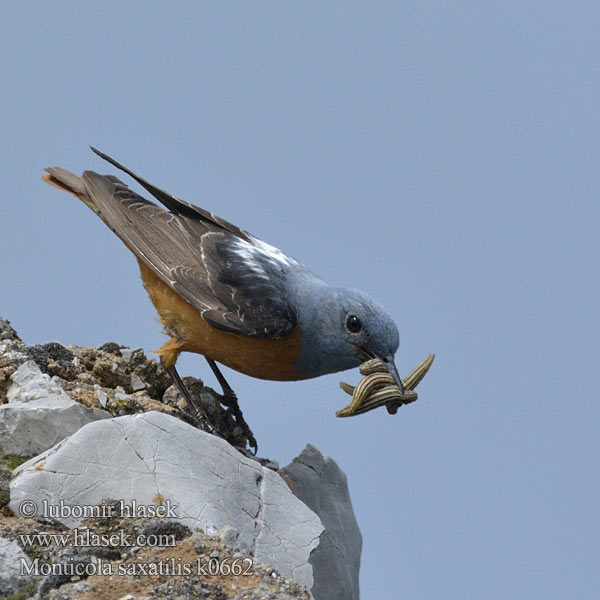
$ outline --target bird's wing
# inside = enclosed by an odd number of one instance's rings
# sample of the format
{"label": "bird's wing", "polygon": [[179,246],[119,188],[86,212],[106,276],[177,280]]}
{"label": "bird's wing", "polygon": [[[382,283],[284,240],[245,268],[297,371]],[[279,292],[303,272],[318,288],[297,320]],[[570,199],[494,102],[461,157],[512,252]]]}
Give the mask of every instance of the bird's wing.
{"label": "bird's wing", "polygon": [[93,152],[111,164],[129,175],[149,192],[162,204],[168,209],[174,213],[210,222],[235,235],[245,239],[249,239],[249,234],[242,229],[223,219],[212,213],[185,201],[179,199],[165,191],[155,186],[109,156],[93,147],[90,147]]}
{"label": "bird's wing", "polygon": [[172,210],[167,211],[132,191],[116,177],[85,171],[81,178],[57,167],[48,167],[49,182],[75,193],[95,211],[128,248],[177,293],[198,310],[209,324],[226,332],[254,337],[276,339],[290,334],[297,326],[297,317],[285,294],[284,279],[286,270],[296,261],[227,222],[191,204],[182,202],[133,176],[156,196],[161,193],[169,197],[160,200]]}

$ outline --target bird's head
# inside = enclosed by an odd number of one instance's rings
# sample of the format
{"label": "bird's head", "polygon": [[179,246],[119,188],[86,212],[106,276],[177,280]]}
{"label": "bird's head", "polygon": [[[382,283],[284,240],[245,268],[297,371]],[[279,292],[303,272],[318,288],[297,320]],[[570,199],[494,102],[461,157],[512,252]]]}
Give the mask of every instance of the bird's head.
{"label": "bird's head", "polygon": [[309,309],[301,320],[303,326],[302,333],[302,346],[299,358],[299,370],[314,373],[307,376],[312,377],[356,367],[370,358],[380,358],[401,389],[402,384],[394,363],[394,356],[399,344],[399,332],[393,320],[381,305],[362,292],[350,289],[323,287],[311,300]]}

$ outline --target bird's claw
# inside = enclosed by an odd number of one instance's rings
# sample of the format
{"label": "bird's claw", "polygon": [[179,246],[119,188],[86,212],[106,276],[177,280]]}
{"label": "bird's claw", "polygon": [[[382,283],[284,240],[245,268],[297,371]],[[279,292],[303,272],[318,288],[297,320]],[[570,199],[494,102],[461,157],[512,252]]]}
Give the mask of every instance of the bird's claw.
{"label": "bird's claw", "polygon": [[238,403],[237,396],[234,391],[229,388],[219,397],[221,403],[225,406],[226,410],[227,419],[237,427],[241,429],[241,435],[245,440],[255,456],[257,452],[257,442],[254,435],[244,418]]}

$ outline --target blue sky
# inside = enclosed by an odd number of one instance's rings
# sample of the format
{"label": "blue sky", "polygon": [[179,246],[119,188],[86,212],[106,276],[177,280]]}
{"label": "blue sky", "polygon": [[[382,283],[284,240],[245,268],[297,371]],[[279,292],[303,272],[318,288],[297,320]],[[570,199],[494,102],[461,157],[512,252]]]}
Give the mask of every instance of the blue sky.
{"label": "blue sky", "polygon": [[[265,382],[227,371],[264,454],[285,464],[309,442],[336,460],[348,475],[351,495],[364,540],[361,574],[362,598],[594,598],[600,593],[598,541],[600,407],[598,403],[599,177],[600,10],[597,3],[504,2],[500,3],[132,2],[124,3],[23,2],[2,4],[1,124],[4,195],[0,225],[2,252],[0,309],[29,344],[52,340],[96,346],[110,340],[151,351],[164,341],[130,253],[86,206],[40,182],[42,167],[56,164],[72,170],[114,171],[87,149],[91,143],[175,195],[213,211],[299,259],[333,284],[359,288],[378,299],[396,319],[402,337],[396,364],[404,374],[432,351],[438,358],[419,390],[420,399],[392,417],[382,410],[351,419],[335,419],[335,410],[347,403],[337,381],[358,382],[358,371],[296,383]],[[201,356],[182,357],[179,371],[214,381]]]}

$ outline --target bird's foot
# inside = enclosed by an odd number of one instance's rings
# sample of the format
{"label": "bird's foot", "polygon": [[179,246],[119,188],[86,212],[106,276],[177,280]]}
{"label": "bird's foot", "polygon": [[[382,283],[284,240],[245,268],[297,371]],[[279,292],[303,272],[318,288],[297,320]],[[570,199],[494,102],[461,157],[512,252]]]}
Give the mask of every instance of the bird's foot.
{"label": "bird's foot", "polygon": [[229,425],[234,425],[241,429],[241,435],[256,456],[257,451],[257,442],[251,430],[245,420],[238,404],[237,396],[222,374],[215,361],[207,357],[205,357],[210,367],[222,388],[223,393],[219,398],[221,402],[226,408],[226,416]]}
{"label": "bird's foot", "polygon": [[203,402],[201,398],[202,391],[195,388],[195,384],[189,389],[181,379],[175,367],[165,367],[180,393],[185,400],[185,408],[176,402],[171,403],[179,413],[182,419],[197,428],[227,440],[231,444],[245,453],[257,454],[257,443],[255,438],[244,418],[235,393],[220,374],[225,384],[222,384],[223,393],[219,394],[209,388],[205,388],[200,381],[200,386],[206,391],[214,404]]}
{"label": "bird's foot", "polygon": [[174,366],[166,368],[173,381],[186,401],[188,410],[184,409],[177,402],[174,406],[185,421],[197,428],[212,434],[216,434],[215,428],[199,403],[195,401],[183,382],[180,377]]}
{"label": "bird's foot", "polygon": [[256,455],[257,449],[257,443],[252,431],[246,422],[238,403],[237,396],[233,390],[227,386],[227,388],[223,390],[223,394],[218,396],[221,403],[226,409],[226,417],[228,424],[228,429],[235,432],[236,427],[242,431],[234,437],[238,438],[243,437],[254,455]]}

